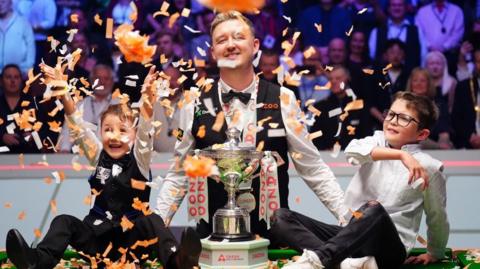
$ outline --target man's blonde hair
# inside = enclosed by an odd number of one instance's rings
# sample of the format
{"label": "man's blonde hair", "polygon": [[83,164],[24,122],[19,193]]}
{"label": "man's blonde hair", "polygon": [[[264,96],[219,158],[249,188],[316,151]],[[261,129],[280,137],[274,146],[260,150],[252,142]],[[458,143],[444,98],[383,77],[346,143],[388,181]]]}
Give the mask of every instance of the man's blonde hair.
{"label": "man's blonde hair", "polygon": [[250,30],[253,37],[255,37],[255,31],[253,23],[246,17],[244,15],[237,11],[230,11],[226,12],[218,13],[215,17],[211,25],[210,31],[210,35],[212,36],[214,31],[219,24],[230,20],[238,20],[247,24]]}

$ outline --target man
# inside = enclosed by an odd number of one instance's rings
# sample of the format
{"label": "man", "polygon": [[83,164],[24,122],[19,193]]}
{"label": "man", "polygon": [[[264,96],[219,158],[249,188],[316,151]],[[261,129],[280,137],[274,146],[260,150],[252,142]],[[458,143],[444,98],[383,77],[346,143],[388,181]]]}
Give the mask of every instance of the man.
{"label": "man", "polygon": [[480,149],[480,109],[479,111],[480,103],[480,48],[478,48],[473,52],[474,64],[474,69],[471,77],[462,81],[458,84],[456,89],[451,119],[453,130],[455,130],[454,138],[454,142],[457,148],[467,148]]}
{"label": "man", "polygon": [[[195,102],[185,103],[180,116],[180,128],[183,132],[182,141],[176,144],[175,155],[182,160],[190,150],[203,148],[226,141],[225,129],[234,127],[243,132],[243,142],[255,146],[263,144],[263,150],[277,151],[285,163],[278,167],[278,179],[280,207],[288,207],[288,169],[289,165],[288,152],[302,152],[303,158],[292,158],[299,175],[312,189],[329,210],[338,218],[342,219],[348,211],[343,205],[343,193],[332,172],[324,162],[312,142],[306,138],[308,134],[306,128],[298,122],[300,113],[294,94],[289,90],[256,78],[252,62],[259,49],[259,40],[255,38],[254,29],[251,22],[237,11],[217,14],[211,28],[212,42],[211,53],[220,70],[220,78],[208,92],[202,91],[200,98]],[[187,179],[184,173],[175,170],[175,164],[173,164],[165,179],[157,200],[157,211],[169,224],[185,194]],[[212,217],[215,211],[226,204],[227,196],[222,184],[208,178],[208,197],[209,223],[202,220],[196,225],[201,237],[206,237],[211,233]],[[251,229],[253,233],[265,236],[267,232],[266,223],[259,221],[259,212],[257,207],[251,212]],[[222,112],[226,115],[221,129],[217,132],[205,126],[212,126],[216,119],[209,111],[205,102],[209,98],[215,114]],[[255,180],[252,185],[254,195],[259,202],[259,181]],[[268,124],[263,124],[263,130],[257,129],[257,121],[269,118]],[[232,114],[240,114],[237,120],[233,121]],[[203,125],[204,135],[198,135]]]}
{"label": "man", "polygon": [[[100,122],[99,121],[100,117],[103,112],[111,103],[111,96],[114,86],[114,74],[112,68],[106,65],[98,64],[93,68],[90,79],[92,85],[98,78],[98,85],[95,87],[103,87],[103,89],[93,89],[93,96],[88,96],[84,98],[84,100],[78,103],[78,110],[83,111],[83,121],[99,126]],[[70,140],[69,131],[67,127],[68,120],[64,122],[61,134],[62,139],[60,145],[60,151],[65,152],[70,152],[72,148],[72,141]]]}
{"label": "man", "polygon": [[280,55],[273,50],[263,50],[260,59],[258,67],[262,74],[259,76],[263,79],[275,84],[279,84],[278,81],[277,76],[278,75],[273,73],[274,70],[279,67],[280,63],[279,56]]}
{"label": "man", "polygon": [[298,99],[301,101],[300,105],[303,111],[307,111],[306,105],[308,100],[312,100],[316,102],[320,101],[326,98],[330,95],[330,91],[326,90],[319,90],[314,88],[321,86],[325,86],[328,82],[321,60],[321,54],[319,48],[315,48],[315,52],[307,58],[304,58],[303,63],[303,69],[310,71],[307,73],[302,75],[298,89]]}
{"label": "man", "polygon": [[12,8],[12,0],[0,0],[0,69],[3,69],[4,66],[8,64],[15,64],[19,66],[23,74],[25,75],[29,69],[33,66],[35,58],[35,43],[33,31],[31,26],[26,19],[18,15]]}
{"label": "man", "polygon": [[[180,59],[174,52],[174,44],[175,46],[173,34],[169,32],[162,32],[157,35],[156,44],[158,48],[156,53],[157,53],[155,62],[158,70],[165,70],[167,66],[171,65],[172,63],[177,61]],[[166,62],[161,62],[161,55],[165,57]]]}
{"label": "man", "polygon": [[[345,31],[347,33],[352,24],[349,12],[345,9],[336,5],[333,0],[320,0],[318,4],[310,7],[302,11],[298,19],[297,27],[302,33],[303,42],[305,47],[312,46],[326,46],[332,39],[337,37],[341,38],[345,38]],[[321,32],[314,24],[321,26]]]}
{"label": "man", "polygon": [[406,17],[406,5],[405,0],[389,0],[388,10],[389,16],[387,22],[379,27],[372,30],[369,39],[370,57],[378,62],[382,61],[382,53],[385,49],[387,40],[397,38],[406,44],[406,54],[410,56],[406,60],[405,65],[410,69],[420,65],[421,61],[426,55],[427,51],[423,37],[422,32],[418,30],[417,26],[411,24]]}
{"label": "man", "polygon": [[449,63],[449,69],[454,75],[456,70],[456,64],[458,55],[457,50],[460,44],[464,34],[464,18],[462,10],[457,6],[445,0],[436,0],[431,3],[432,4],[426,5],[419,9],[415,18],[415,23],[425,38],[425,44],[429,52],[437,50],[441,52],[446,56]]}
{"label": "man", "polygon": [[[311,133],[322,131],[322,135],[312,141],[319,150],[331,150],[337,141],[343,150],[352,139],[364,137],[365,120],[364,115],[365,113],[363,109],[349,110],[347,114],[343,114],[345,108],[353,99],[347,95],[346,91],[349,87],[350,76],[348,70],[342,66],[338,66],[328,73],[329,80],[331,84],[330,89],[332,94],[326,99],[315,103],[314,107],[322,112],[316,119],[310,130]],[[339,107],[343,112],[334,116],[329,116],[331,110],[338,109]]]}

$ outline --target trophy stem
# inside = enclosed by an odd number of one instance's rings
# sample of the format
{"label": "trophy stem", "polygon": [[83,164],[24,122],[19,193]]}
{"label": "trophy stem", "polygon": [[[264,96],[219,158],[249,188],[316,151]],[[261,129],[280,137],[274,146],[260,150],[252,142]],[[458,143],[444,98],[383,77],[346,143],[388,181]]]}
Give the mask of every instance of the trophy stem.
{"label": "trophy stem", "polygon": [[236,190],[237,180],[239,179],[240,175],[239,173],[231,172],[232,173],[228,173],[225,175],[226,179],[225,186],[225,190],[227,191],[228,197],[227,203],[224,208],[230,209],[234,209],[237,207],[236,202],[235,196],[236,194]]}

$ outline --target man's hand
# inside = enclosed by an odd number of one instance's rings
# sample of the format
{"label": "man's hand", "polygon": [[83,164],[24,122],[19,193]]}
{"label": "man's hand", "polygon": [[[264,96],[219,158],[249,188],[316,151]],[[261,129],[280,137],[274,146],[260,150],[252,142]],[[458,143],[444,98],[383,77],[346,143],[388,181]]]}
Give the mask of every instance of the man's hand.
{"label": "man's hand", "polygon": [[423,166],[421,166],[419,162],[410,154],[406,152],[402,152],[401,159],[402,162],[409,171],[408,183],[411,184],[416,180],[420,179],[421,177],[424,181],[423,188],[421,189],[425,190],[428,186],[428,174],[425,170]]}
{"label": "man's hand", "polygon": [[4,134],[2,138],[3,142],[8,146],[17,145],[19,145],[20,142],[16,134],[10,134],[6,133],[8,134]]}
{"label": "man's hand", "polygon": [[412,256],[407,259],[404,263],[407,264],[421,264],[426,265],[430,263],[434,263],[434,262],[438,261],[438,259],[427,253],[416,256]]}

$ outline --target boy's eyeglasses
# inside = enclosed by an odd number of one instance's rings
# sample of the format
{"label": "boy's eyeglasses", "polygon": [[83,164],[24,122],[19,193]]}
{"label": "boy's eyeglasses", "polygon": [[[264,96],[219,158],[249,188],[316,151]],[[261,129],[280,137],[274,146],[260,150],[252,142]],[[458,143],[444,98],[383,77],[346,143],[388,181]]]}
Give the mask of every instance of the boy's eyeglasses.
{"label": "boy's eyeglasses", "polygon": [[412,121],[417,123],[418,125],[419,123],[417,120],[410,116],[402,113],[397,113],[391,110],[387,110],[384,112],[385,120],[386,121],[394,121],[396,117],[397,120],[396,123],[397,124],[403,127],[407,127]]}

